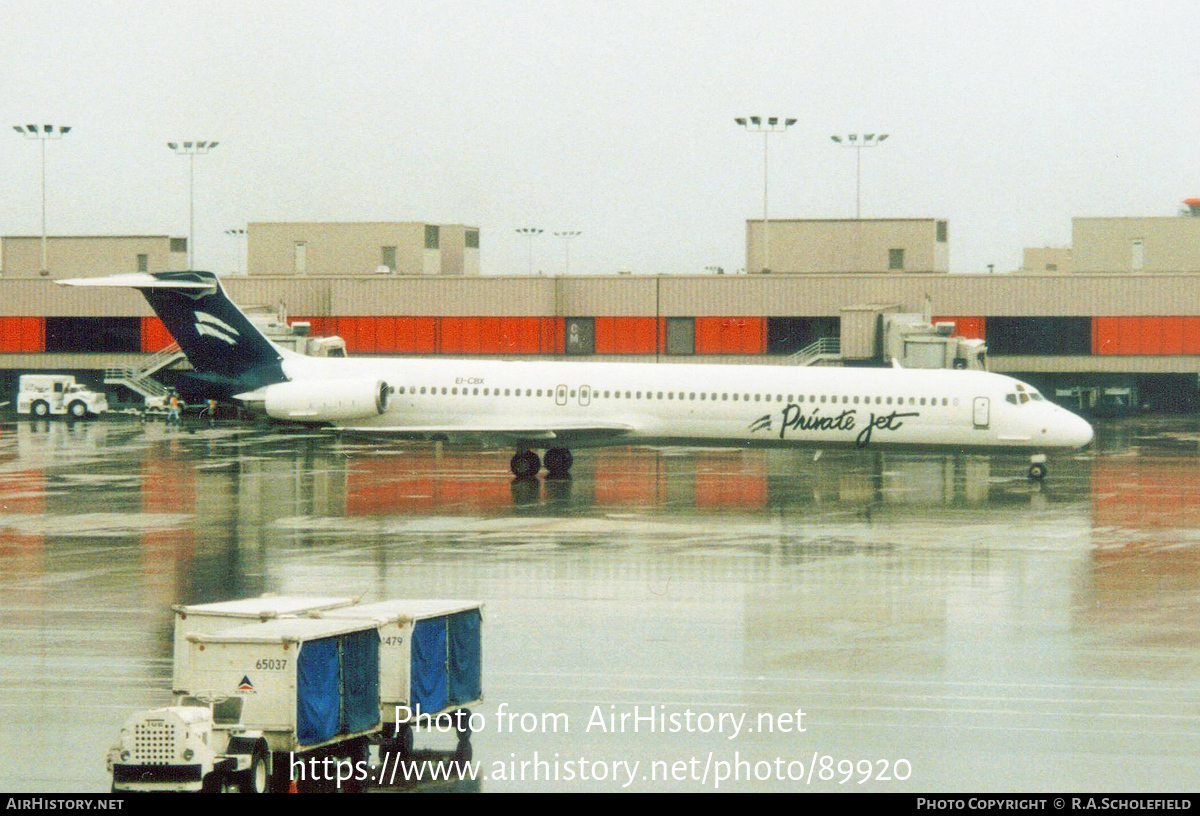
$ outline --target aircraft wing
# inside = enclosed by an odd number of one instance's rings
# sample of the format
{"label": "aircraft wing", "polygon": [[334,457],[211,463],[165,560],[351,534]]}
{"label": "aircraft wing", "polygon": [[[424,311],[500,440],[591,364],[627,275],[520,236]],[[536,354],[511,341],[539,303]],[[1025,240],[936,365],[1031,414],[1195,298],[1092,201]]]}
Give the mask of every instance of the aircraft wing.
{"label": "aircraft wing", "polygon": [[615,423],[551,423],[541,426],[514,423],[480,422],[475,424],[391,426],[337,426],[333,429],[338,432],[402,437],[445,436],[466,436],[483,437],[506,441],[596,440],[618,438],[635,430],[631,425]]}

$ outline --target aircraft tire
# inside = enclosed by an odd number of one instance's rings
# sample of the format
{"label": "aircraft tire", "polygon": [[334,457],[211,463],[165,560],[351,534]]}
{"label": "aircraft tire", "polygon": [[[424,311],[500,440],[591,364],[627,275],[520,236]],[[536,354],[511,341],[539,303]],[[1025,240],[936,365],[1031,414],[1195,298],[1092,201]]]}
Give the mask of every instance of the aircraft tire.
{"label": "aircraft tire", "polygon": [[558,479],[569,478],[569,472],[574,458],[567,448],[549,448],[544,455],[544,463],[550,477]]}
{"label": "aircraft tire", "polygon": [[536,477],[541,467],[541,462],[537,454],[533,451],[523,451],[514,455],[510,463],[510,468],[512,472],[517,479],[532,479]]}
{"label": "aircraft tire", "polygon": [[1028,475],[1031,480],[1041,482],[1046,476],[1048,471],[1045,465],[1040,463],[1035,463],[1030,466],[1028,473]]}

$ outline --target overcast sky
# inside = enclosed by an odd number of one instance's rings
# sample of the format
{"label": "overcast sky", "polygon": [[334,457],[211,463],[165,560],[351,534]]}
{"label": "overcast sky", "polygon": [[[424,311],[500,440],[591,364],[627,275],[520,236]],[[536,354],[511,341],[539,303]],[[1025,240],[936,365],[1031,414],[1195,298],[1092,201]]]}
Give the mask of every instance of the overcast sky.
{"label": "overcast sky", "polygon": [[484,273],[524,273],[527,244],[513,229],[530,225],[547,231],[535,244],[535,270],[561,273],[564,252],[553,230],[582,229],[572,245],[571,273],[651,272],[696,273],[713,264],[734,271],[745,264],[745,220],[762,216],[762,142],[733,124],[735,115],[796,116],[795,128],[771,139],[771,216],[823,218],[854,216],[854,155],[830,142],[831,133],[888,132],[890,140],[862,155],[863,217],[948,217],[953,272],[1015,269],[1024,246],[1069,245],[1072,215],[1175,215],[1184,197],[1200,196],[1200,4],[1193,2],[753,2],[239,2],[51,2],[0,4],[0,126],[0,234],[40,233],[38,148],[9,129],[15,123],[69,124],[75,129],[47,153],[50,233],[187,235],[187,161],[166,148],[167,140],[218,139],[219,148],[196,161],[196,266],[228,272],[235,264],[235,244],[223,231],[256,220],[412,220],[480,225]]}

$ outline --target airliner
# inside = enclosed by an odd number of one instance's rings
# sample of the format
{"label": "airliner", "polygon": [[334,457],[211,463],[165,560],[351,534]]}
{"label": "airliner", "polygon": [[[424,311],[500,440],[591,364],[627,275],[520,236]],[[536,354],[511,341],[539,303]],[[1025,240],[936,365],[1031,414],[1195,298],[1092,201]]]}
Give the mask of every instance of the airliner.
{"label": "airliner", "polygon": [[185,354],[213,398],[238,400],[276,419],[329,426],[341,431],[407,438],[470,439],[514,449],[510,470],[519,479],[535,478],[544,465],[550,478],[567,478],[573,460],[572,449],[625,444],[752,447],[759,446],[939,449],[957,452],[1007,452],[1030,454],[1029,478],[1041,481],[1046,475],[1046,452],[1083,448],[1094,438],[1087,421],[1045,399],[1036,389],[1008,376],[979,371],[723,364],[666,364],[363,357],[316,359],[281,348],[265,337],[227,297],[217,276],[205,271],[127,274],[56,281],[75,287],[126,287],[140,290]]}

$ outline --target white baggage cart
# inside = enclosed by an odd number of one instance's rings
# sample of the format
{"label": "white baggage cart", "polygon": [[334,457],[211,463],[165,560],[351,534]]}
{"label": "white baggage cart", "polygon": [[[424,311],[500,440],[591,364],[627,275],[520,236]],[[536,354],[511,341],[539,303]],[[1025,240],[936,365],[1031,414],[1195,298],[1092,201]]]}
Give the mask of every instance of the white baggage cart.
{"label": "white baggage cart", "polygon": [[380,647],[381,747],[404,756],[412,754],[414,725],[430,725],[434,720],[451,721],[457,734],[460,756],[469,751],[470,727],[470,706],[482,702],[482,602],[469,600],[389,600],[375,603],[361,604],[315,613],[325,620],[373,619],[379,627]]}
{"label": "white baggage cart", "polygon": [[188,635],[208,633],[255,621],[263,622],[286,616],[295,616],[352,605],[356,599],[352,597],[332,597],[277,595],[266,595],[259,597],[204,604],[172,606],[175,615],[174,626],[173,693],[178,696],[188,693],[189,689],[184,682],[187,676]]}

